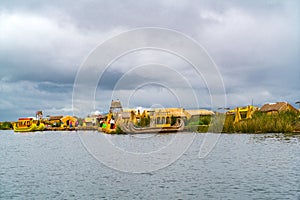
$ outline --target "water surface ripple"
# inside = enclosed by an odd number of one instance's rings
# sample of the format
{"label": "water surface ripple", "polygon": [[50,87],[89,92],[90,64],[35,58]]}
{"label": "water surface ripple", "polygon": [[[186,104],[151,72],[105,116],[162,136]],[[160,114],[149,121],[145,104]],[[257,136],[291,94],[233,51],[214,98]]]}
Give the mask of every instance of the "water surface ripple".
{"label": "water surface ripple", "polygon": [[[81,143],[79,136],[74,132],[51,132],[20,134],[15,134],[11,131],[0,131],[0,199],[53,199],[173,199],[300,199],[300,138],[295,136],[290,138],[278,138],[265,135],[229,134],[222,134],[216,146],[210,154],[204,159],[198,159],[198,153],[204,134],[198,134],[193,144],[181,158],[171,165],[163,169],[151,173],[137,174],[124,173],[109,168],[100,163],[89,154]],[[130,140],[130,135],[117,136],[119,142]],[[101,133],[95,132],[86,132],[91,135]],[[169,135],[160,136],[162,141]]]}

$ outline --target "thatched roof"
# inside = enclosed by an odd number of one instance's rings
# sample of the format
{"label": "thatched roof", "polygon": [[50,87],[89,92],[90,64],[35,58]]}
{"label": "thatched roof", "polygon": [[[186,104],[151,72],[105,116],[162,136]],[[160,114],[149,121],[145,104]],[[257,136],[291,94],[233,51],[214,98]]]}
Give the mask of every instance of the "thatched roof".
{"label": "thatched roof", "polygon": [[42,111],[38,111],[37,110],[36,115],[43,115]]}
{"label": "thatched roof", "polygon": [[198,110],[185,110],[188,114],[192,116],[207,115],[214,115],[215,113],[213,111],[202,109]]}
{"label": "thatched roof", "polygon": [[290,110],[295,111],[297,111],[297,109],[293,107],[293,106],[286,102],[279,102],[275,103],[271,103],[265,104],[260,108],[260,111],[265,112],[269,112],[276,111],[278,112]]}
{"label": "thatched roof", "polygon": [[68,121],[71,121],[76,122],[77,120],[77,119],[71,116],[66,116],[60,119],[63,123],[65,123]]}
{"label": "thatched roof", "polygon": [[185,109],[181,108],[166,108],[165,110],[172,115],[176,117],[186,117],[185,113],[182,111]]}
{"label": "thatched roof", "polygon": [[119,100],[113,101],[115,100],[112,100],[110,108],[110,112],[113,113],[118,113],[123,111],[121,103]]}
{"label": "thatched roof", "polygon": [[186,117],[185,112],[184,114],[184,109],[182,108],[157,108],[153,110],[148,111],[150,112],[154,112],[154,114],[163,114],[163,113],[175,116],[176,117]]}
{"label": "thatched roof", "polygon": [[117,108],[122,108],[121,102],[117,100],[117,101],[112,100],[110,108],[112,109]]}
{"label": "thatched roof", "polygon": [[64,117],[62,116],[50,116],[49,118],[50,122],[52,120],[59,120]]}

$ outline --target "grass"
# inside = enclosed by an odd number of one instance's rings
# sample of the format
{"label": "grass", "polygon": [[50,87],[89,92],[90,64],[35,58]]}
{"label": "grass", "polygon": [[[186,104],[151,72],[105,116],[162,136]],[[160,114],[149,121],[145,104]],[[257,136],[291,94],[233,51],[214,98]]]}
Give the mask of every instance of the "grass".
{"label": "grass", "polygon": [[209,128],[210,123],[212,119],[212,117],[210,116],[202,116],[198,117],[193,117],[186,122],[187,126],[186,124],[185,130],[187,131],[194,132],[207,132]]}
{"label": "grass", "polygon": [[270,115],[270,114],[263,113],[259,111],[257,111],[253,114],[252,119],[245,119],[238,122],[234,123],[234,115],[227,115],[224,123],[223,132],[230,133],[238,132],[245,133],[290,133],[296,130],[300,123],[299,115],[297,113],[288,111]]}
{"label": "grass", "polygon": [[286,112],[282,112],[271,115],[257,111],[253,114],[252,119],[244,119],[234,124],[235,115],[227,115],[219,113],[214,117],[204,116],[196,118],[193,118],[188,121],[185,129],[188,131],[207,132],[207,131],[212,132],[235,133],[283,133],[287,134],[295,132],[300,130],[300,117],[298,113],[288,111]]}
{"label": "grass", "polygon": [[9,130],[13,129],[13,126],[11,122],[3,122],[1,123],[0,124],[0,130]]}

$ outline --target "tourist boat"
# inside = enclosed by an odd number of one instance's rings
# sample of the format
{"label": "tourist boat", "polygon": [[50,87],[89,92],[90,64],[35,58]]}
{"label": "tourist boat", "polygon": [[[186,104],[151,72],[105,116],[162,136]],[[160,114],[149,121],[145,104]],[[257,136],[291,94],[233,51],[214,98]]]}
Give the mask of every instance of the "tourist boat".
{"label": "tourist boat", "polygon": [[178,118],[176,124],[175,124],[172,126],[151,127],[137,127],[131,122],[130,122],[127,124],[123,123],[119,123],[119,126],[124,133],[133,134],[153,133],[165,133],[180,132],[184,130],[184,122],[182,119]]}
{"label": "tourist boat", "polygon": [[36,131],[41,131],[45,130],[45,127],[44,123],[40,122],[38,122],[36,127]]}
{"label": "tourist boat", "polygon": [[105,121],[105,126],[100,127],[99,126],[98,131],[101,131],[108,134],[115,134],[116,132],[117,125],[116,125],[113,127],[110,126],[110,123],[106,122]]}
{"label": "tourist boat", "polygon": [[98,128],[98,131],[103,132],[109,134],[115,134],[117,130],[117,126],[115,123],[114,127],[111,127],[111,123],[110,123],[112,119],[115,120],[113,117],[113,114],[111,113],[110,112],[107,116],[106,120],[103,122],[102,126]]}
{"label": "tourist boat", "polygon": [[19,118],[18,123],[17,121],[14,125],[14,131],[17,132],[28,132],[37,131],[41,131],[45,129],[45,127],[44,123],[41,122],[32,118]]}

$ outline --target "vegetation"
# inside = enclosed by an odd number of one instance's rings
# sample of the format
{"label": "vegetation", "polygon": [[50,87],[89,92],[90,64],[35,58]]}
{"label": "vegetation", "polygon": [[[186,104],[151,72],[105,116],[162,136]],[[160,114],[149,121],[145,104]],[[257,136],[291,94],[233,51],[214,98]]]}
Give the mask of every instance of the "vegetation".
{"label": "vegetation", "polygon": [[0,124],[0,130],[9,130],[13,129],[13,126],[11,122],[3,122],[1,123]]}
{"label": "vegetation", "polygon": [[198,117],[194,117],[190,119],[186,122],[187,126],[186,125],[186,130],[196,132],[207,132],[209,128],[210,123],[212,119],[212,117],[210,116],[202,116]]}
{"label": "vegetation", "polygon": [[[235,115],[233,114],[229,115],[221,113],[218,113],[214,116],[206,116],[194,117],[185,122],[185,130],[189,131],[204,132],[212,132],[235,133],[287,133],[300,132],[300,117],[299,113],[289,111],[277,113],[269,114],[258,111],[253,113],[253,114],[251,119],[243,119],[238,122],[234,123]],[[150,117],[149,116],[145,117],[141,117],[138,126],[145,127],[150,125]],[[0,130],[9,130],[13,129],[13,124],[10,122],[0,122]],[[176,123],[177,117],[171,115],[171,125],[174,125]],[[121,134],[123,133],[119,126],[117,127],[115,133],[117,134]],[[52,126],[60,127],[61,123],[53,123]],[[83,119],[79,119],[79,123],[82,123]],[[48,124],[46,120],[45,124]]]}
{"label": "vegetation", "polygon": [[193,118],[187,121],[186,129],[187,131],[208,132],[206,131],[212,132],[235,133],[291,133],[296,131],[299,132],[300,130],[300,117],[298,113],[293,112],[289,111],[272,114],[269,114],[257,111],[253,114],[251,119],[244,119],[234,124],[235,114],[229,115],[218,113],[215,117],[206,116],[202,116],[198,118]]}
{"label": "vegetation", "polygon": [[245,119],[238,122],[234,124],[234,115],[226,115],[225,122],[223,128],[223,132],[230,133],[240,132],[243,133],[290,133],[299,129],[300,125],[300,121],[298,113],[288,111],[286,112],[282,112],[274,114],[268,114],[257,111],[253,114],[252,119]]}
{"label": "vegetation", "polygon": [[115,134],[124,134],[124,132],[122,130],[118,125],[115,132]]}
{"label": "vegetation", "polygon": [[83,126],[83,123],[84,119],[82,118],[77,118],[78,124],[79,126]]}
{"label": "vegetation", "polygon": [[141,127],[146,127],[150,125],[150,117],[149,116],[145,117],[142,116],[140,119],[140,120],[137,125]]}
{"label": "vegetation", "polygon": [[172,115],[171,118],[171,126],[175,125],[177,121],[177,118],[179,118]]}
{"label": "vegetation", "polygon": [[188,121],[188,125],[209,125],[212,119],[212,117],[210,116],[199,116],[201,117],[196,117],[192,118]]}

